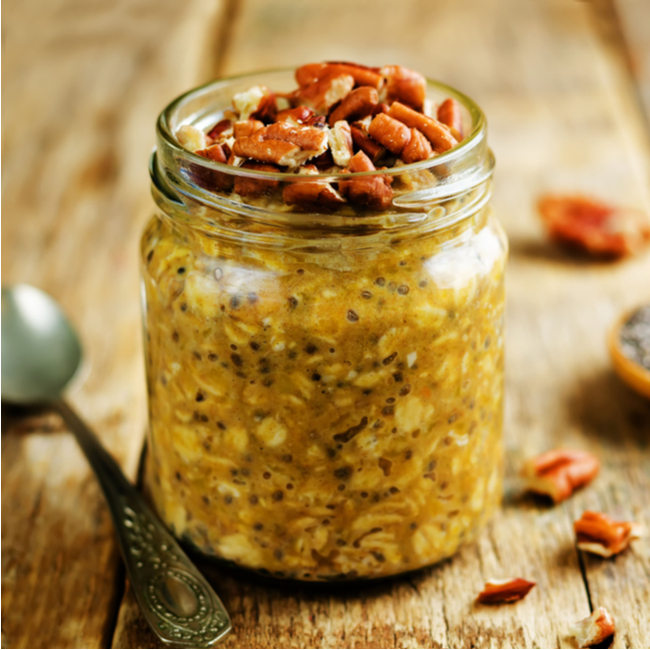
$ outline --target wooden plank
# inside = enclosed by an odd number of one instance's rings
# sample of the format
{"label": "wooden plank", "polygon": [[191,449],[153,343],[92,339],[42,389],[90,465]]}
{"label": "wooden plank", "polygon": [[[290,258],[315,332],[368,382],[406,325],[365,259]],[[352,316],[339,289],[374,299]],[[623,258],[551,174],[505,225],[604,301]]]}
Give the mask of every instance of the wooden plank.
{"label": "wooden plank", "polygon": [[650,4],[644,0],[614,0],[617,16],[626,45],[631,71],[637,85],[640,98],[645,110],[646,120],[650,124]]}
{"label": "wooden plank", "polygon": [[[644,441],[650,422],[650,407],[613,376],[605,348],[605,332],[620,311],[650,299],[650,256],[608,265],[576,261],[547,243],[534,210],[535,198],[544,191],[577,191],[648,209],[644,180],[649,161],[643,122],[618,53],[601,37],[590,4],[553,1],[524,3],[519,0],[421,0],[358,2],[331,0],[297,5],[289,0],[246,0],[239,11],[222,69],[229,73],[329,59],[379,63],[401,62],[460,88],[478,100],[490,120],[490,140],[498,158],[494,203],[511,239],[508,285],[507,399],[506,436],[508,463],[504,508],[481,539],[452,560],[407,578],[365,587],[349,586],[338,591],[268,588],[206,568],[233,617],[234,630],[224,647],[558,647],[558,636],[576,620],[588,615],[592,606],[605,605],[618,616],[617,647],[647,647],[650,633],[642,619],[649,581],[647,539],[615,561],[594,564],[605,577],[601,580],[589,559],[586,566],[588,585],[583,578],[573,539],[572,522],[585,508],[598,506],[649,524],[648,502],[650,451]],[[561,506],[549,509],[523,496],[515,473],[524,458],[560,444],[595,450],[605,462],[602,474],[592,486]],[[472,602],[485,579],[515,574],[538,581],[538,586],[522,603],[500,608],[479,607]],[[139,616],[131,593],[127,593],[119,617],[113,647],[158,647]]]}
{"label": "wooden plank", "polygon": [[[141,356],[137,243],[144,219],[152,209],[148,194],[147,159],[154,137],[155,117],[170,96],[197,82],[209,25],[221,4],[200,0],[185,2],[143,0],[108,3],[30,0],[5,6],[3,30],[3,212],[2,264],[3,282],[30,282],[50,292],[60,301],[81,332],[86,352],[86,368],[69,397],[133,477],[147,418]],[[3,410],[2,464],[2,613],[3,647],[106,647],[110,642],[118,603],[123,588],[112,525],[95,480],[73,440],[54,416],[13,409]]]}

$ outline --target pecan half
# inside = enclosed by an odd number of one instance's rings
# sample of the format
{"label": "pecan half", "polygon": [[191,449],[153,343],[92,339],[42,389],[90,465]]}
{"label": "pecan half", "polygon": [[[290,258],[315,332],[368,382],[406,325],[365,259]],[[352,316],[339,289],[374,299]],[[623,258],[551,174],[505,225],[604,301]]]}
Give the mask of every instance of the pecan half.
{"label": "pecan half", "polygon": [[[385,175],[377,175],[352,179],[352,180],[339,182],[339,192],[352,204],[363,209],[384,210],[388,208],[392,202],[393,194],[391,187],[392,178]],[[356,173],[375,170],[376,168],[366,154],[361,151],[351,158],[348,170]]]}
{"label": "pecan half", "polygon": [[334,163],[341,167],[347,167],[353,155],[353,144],[350,126],[346,120],[340,120],[334,124],[328,135],[329,144]]}
{"label": "pecan half", "polygon": [[349,121],[359,119],[371,114],[378,101],[378,94],[375,89],[367,86],[363,86],[354,90],[333,110],[328,119],[329,125],[332,126],[338,121],[345,120]]}
{"label": "pecan half", "polygon": [[462,131],[462,117],[461,108],[459,102],[452,98],[448,98],[441,103],[437,111],[437,118],[439,122],[448,126],[454,138],[460,142],[463,138]]}
{"label": "pecan half", "polygon": [[613,636],[615,632],[615,624],[613,619],[607,610],[603,607],[599,607],[588,617],[575,623],[569,630],[567,634],[562,638],[562,647],[579,649],[588,648],[603,644],[608,638]]}
{"label": "pecan half", "polygon": [[[279,187],[279,181],[273,180],[260,179],[237,176],[234,182],[234,192],[243,197],[252,198],[256,198],[272,192]],[[281,171],[275,165],[263,164],[252,162],[246,162],[241,165],[241,169],[247,169],[268,172],[273,172],[277,173]]]}
{"label": "pecan half", "polygon": [[295,78],[300,87],[304,87],[317,81],[329,73],[340,74],[347,74],[353,77],[355,85],[360,86],[370,86],[376,89],[380,89],[385,81],[377,68],[373,68],[359,64],[344,62],[328,62],[326,63],[307,64],[297,69],[295,73]]}
{"label": "pecan half", "polygon": [[399,101],[419,111],[423,109],[426,92],[426,81],[423,75],[419,73],[402,66],[392,65],[394,66],[386,66],[381,69],[381,73],[386,79],[386,98],[388,102]]}
{"label": "pecan half", "polygon": [[379,113],[372,121],[368,129],[368,134],[375,140],[395,155],[400,156],[404,148],[408,143],[410,139],[410,132],[409,128],[399,121],[383,113]]}
{"label": "pecan half", "polygon": [[478,602],[485,604],[495,604],[515,602],[524,598],[537,583],[520,578],[509,578],[502,580],[490,580],[485,583],[484,591],[480,592],[477,598]]}
{"label": "pecan half", "polygon": [[605,557],[610,557],[619,553],[626,549],[632,541],[640,536],[640,531],[634,522],[616,521],[602,513],[587,511],[582,514],[580,519],[574,522],[574,530],[576,535],[578,549]]}
{"label": "pecan half", "polygon": [[207,139],[205,133],[193,126],[188,124],[189,125],[182,125],[176,132],[176,137],[179,143],[186,149],[193,152],[207,148]]}
{"label": "pecan half", "polygon": [[292,205],[304,210],[317,211],[329,211],[337,208],[346,203],[345,199],[328,183],[316,181],[300,181],[286,185],[283,191],[283,199],[288,205]]}
{"label": "pecan half", "polygon": [[332,106],[346,97],[352,90],[354,86],[354,79],[351,75],[334,71],[329,71],[312,83],[300,89],[295,95],[295,99],[298,105],[304,105],[314,109],[315,113],[326,114]]}
{"label": "pecan half", "polygon": [[528,489],[533,492],[550,496],[554,502],[558,503],[566,499],[577,489],[591,482],[597,476],[600,466],[600,462],[593,454],[583,451],[563,449],[557,449],[548,451],[528,461],[522,470],[522,475],[526,481]]}
{"label": "pecan half", "polygon": [[233,134],[236,139],[249,136],[265,126],[262,121],[254,119],[247,119],[249,120],[238,121],[233,124]]}
{"label": "pecan half", "polygon": [[426,137],[418,130],[414,128],[410,132],[410,140],[404,148],[401,155],[402,160],[408,164],[428,159],[433,153],[431,145]]}
{"label": "pecan half", "polygon": [[239,115],[239,120],[246,120],[251,117],[267,121],[271,119],[275,113],[275,96],[269,89],[264,86],[254,86],[245,91],[234,95],[232,102],[235,109]]}
{"label": "pecan half", "polygon": [[386,149],[367,135],[363,129],[353,125],[351,127],[351,132],[354,144],[369,157],[375,165],[386,153]]}
{"label": "pecan half", "polygon": [[434,119],[416,111],[401,103],[396,101],[391,106],[388,114],[411,128],[416,128],[422,132],[432,144],[434,151],[438,153],[446,151],[458,144],[456,140],[452,135],[448,127]]}

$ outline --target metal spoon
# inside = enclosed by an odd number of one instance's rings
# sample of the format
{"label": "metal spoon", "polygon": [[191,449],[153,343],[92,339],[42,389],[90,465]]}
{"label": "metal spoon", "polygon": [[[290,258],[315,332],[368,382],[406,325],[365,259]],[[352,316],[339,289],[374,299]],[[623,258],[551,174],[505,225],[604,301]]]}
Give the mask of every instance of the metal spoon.
{"label": "metal spoon", "polygon": [[24,404],[45,403],[60,413],[84,452],[99,481],[110,509],[117,532],[132,588],[144,615],[152,629],[163,642],[185,647],[209,648],[231,630],[231,623],[225,608],[206,580],[191,562],[171,535],[145,502],[92,432],[63,400],[61,394],[75,374],[82,360],[82,351],[77,335],[56,302],[47,294],[29,285],[20,284],[2,289],[1,308],[2,349],[1,370],[1,394],[3,400]]}

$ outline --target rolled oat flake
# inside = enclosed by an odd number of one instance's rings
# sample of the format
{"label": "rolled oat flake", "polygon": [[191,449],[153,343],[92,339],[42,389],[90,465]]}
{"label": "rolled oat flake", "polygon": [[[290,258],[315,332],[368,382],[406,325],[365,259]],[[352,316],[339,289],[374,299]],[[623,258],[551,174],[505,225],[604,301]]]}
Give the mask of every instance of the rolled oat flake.
{"label": "rolled oat flake", "polygon": [[621,350],[626,357],[650,372],[650,305],[637,309],[626,321],[622,326],[619,333]]}

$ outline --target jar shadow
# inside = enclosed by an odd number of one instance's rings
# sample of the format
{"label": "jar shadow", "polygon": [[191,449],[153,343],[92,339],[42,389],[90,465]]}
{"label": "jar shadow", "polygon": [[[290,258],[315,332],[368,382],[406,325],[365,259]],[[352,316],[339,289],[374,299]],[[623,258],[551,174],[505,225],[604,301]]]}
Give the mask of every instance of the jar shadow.
{"label": "jar shadow", "polygon": [[537,238],[533,239],[527,238],[519,238],[509,234],[509,254],[512,259],[525,258],[550,263],[557,263],[580,268],[588,267],[597,268],[606,268],[621,261],[616,259],[600,258],[595,258],[578,249],[567,247],[547,239]]}

